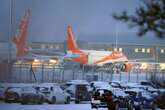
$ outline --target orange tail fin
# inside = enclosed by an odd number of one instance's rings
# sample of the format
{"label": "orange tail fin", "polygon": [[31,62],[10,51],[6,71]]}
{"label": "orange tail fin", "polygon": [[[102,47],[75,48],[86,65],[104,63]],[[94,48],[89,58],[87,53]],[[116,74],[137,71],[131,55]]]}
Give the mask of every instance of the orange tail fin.
{"label": "orange tail fin", "polygon": [[17,57],[21,57],[25,55],[26,55],[28,47],[27,42],[27,35],[28,29],[29,19],[31,12],[29,8],[27,11],[26,10],[24,15],[21,19],[19,27],[19,32],[17,36],[16,34],[16,36],[12,38],[13,43],[16,45],[16,51],[17,49],[16,56]]}
{"label": "orange tail fin", "polygon": [[81,56],[78,58],[73,59],[73,61],[74,61],[81,64],[87,64],[88,60],[88,56],[79,49],[75,39],[74,34],[72,30],[71,26],[70,24],[67,28],[67,36],[68,34],[67,41],[67,47],[68,51],[71,51],[73,53],[77,53]]}
{"label": "orange tail fin", "polygon": [[67,49],[72,52],[75,53],[79,53],[80,51],[80,50],[77,45],[74,35],[74,33],[73,33],[71,25],[68,25],[67,30]]}

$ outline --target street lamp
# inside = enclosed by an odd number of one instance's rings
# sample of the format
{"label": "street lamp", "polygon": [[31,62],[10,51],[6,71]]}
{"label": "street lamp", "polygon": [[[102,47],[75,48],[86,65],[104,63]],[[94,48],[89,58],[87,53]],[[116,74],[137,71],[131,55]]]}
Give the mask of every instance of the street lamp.
{"label": "street lamp", "polygon": [[8,51],[8,63],[11,63],[11,45],[12,47],[10,40],[11,40],[12,32],[13,16],[13,0],[10,0],[10,16],[9,29],[8,43],[9,44]]}
{"label": "street lamp", "polygon": [[139,68],[144,70],[148,68],[148,64],[146,63],[141,63],[141,65],[142,66]]}
{"label": "street lamp", "polygon": [[163,64],[160,64],[160,68],[161,70],[165,70],[165,63],[161,63]]}
{"label": "street lamp", "polygon": [[165,79],[165,63],[161,63],[163,64],[160,64],[160,68],[162,72],[163,76],[163,80],[165,80],[164,77]]}

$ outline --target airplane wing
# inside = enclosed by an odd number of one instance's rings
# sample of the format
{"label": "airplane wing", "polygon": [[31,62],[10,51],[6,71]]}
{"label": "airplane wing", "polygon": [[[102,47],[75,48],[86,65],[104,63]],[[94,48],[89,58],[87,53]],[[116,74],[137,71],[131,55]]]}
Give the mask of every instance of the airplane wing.
{"label": "airplane wing", "polygon": [[94,63],[97,65],[101,65],[114,63],[121,62],[127,62],[128,60],[125,55],[120,52],[111,52],[113,53],[109,55],[104,57],[105,58],[103,58],[98,61]]}
{"label": "airplane wing", "polygon": [[56,49],[28,49],[28,53],[39,55],[52,56],[63,56],[66,54],[64,52],[55,50]]}
{"label": "airplane wing", "polygon": [[[68,60],[73,60],[71,59],[76,58],[80,56],[77,54],[68,53],[66,54],[62,52],[51,52],[47,51],[47,54],[45,50],[40,51],[40,49],[38,52],[41,52],[40,53],[39,55],[39,53],[38,54],[36,49],[35,51],[36,53],[32,53],[32,50],[31,53],[29,51],[28,54],[26,56],[18,57],[17,56],[17,60],[30,61],[34,61],[36,59],[42,61],[49,61],[50,59],[59,60],[60,62],[64,62],[62,61],[67,59]],[[45,53],[41,54],[41,53],[43,51]]]}

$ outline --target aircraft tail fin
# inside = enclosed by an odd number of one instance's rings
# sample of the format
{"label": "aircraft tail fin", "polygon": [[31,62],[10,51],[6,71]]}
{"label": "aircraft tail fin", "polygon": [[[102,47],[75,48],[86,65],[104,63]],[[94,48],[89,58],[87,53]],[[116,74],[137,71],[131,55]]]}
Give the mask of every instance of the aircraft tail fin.
{"label": "aircraft tail fin", "polygon": [[74,33],[73,33],[71,25],[68,25],[67,30],[67,47],[68,51],[70,51],[74,53],[74,52],[78,52],[76,53],[80,52],[80,50],[75,39]]}
{"label": "aircraft tail fin", "polygon": [[17,35],[16,35],[12,38],[12,42],[16,45],[16,57],[21,57],[25,55],[26,55],[28,47],[27,42],[27,37],[28,29],[29,19],[31,12],[31,10],[29,9],[27,10],[26,10],[24,15],[21,19],[19,26],[19,31]]}

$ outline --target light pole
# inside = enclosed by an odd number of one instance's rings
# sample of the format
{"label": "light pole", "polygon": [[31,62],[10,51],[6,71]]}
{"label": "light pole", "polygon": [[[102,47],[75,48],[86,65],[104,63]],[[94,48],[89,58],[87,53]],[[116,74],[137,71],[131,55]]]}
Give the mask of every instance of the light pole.
{"label": "light pole", "polygon": [[10,65],[11,61],[11,56],[12,58],[11,53],[11,45],[12,47],[11,42],[12,31],[13,17],[13,0],[10,0],[10,16],[9,29],[8,43],[9,44],[8,49],[8,62]]}
{"label": "light pole", "polygon": [[8,42],[8,55],[7,66],[7,70],[6,73],[7,71],[6,75],[7,74],[6,80],[9,81],[10,80],[11,81],[12,77],[11,79],[12,74],[11,76],[12,72],[11,70],[12,66],[11,63],[12,65],[11,60],[12,60],[11,56],[12,58],[11,51],[11,45],[12,47],[10,40],[11,40],[12,32],[12,28],[13,20],[12,22],[13,12],[13,0],[10,0],[10,6],[9,15],[10,13],[9,22],[9,29]]}

